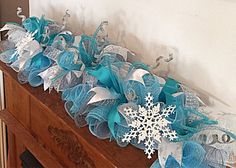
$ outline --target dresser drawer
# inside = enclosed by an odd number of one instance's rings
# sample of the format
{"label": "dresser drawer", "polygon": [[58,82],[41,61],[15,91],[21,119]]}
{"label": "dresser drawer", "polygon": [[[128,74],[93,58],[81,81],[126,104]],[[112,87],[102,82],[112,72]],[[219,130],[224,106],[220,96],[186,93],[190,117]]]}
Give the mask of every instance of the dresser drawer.
{"label": "dresser drawer", "polygon": [[29,95],[21,85],[16,81],[9,76],[4,74],[5,96],[6,105],[6,109],[26,128],[29,128],[30,126],[30,121],[29,102]]}
{"label": "dresser drawer", "polygon": [[[81,168],[86,167],[90,168],[95,167],[115,167],[108,162],[106,158],[105,158],[84,141],[79,139],[78,135],[73,132],[63,121],[56,119],[55,114],[49,110],[41,104],[39,104],[37,100],[31,97],[30,112],[31,110],[31,130],[33,134],[38,141],[38,142],[43,144],[45,148],[58,158],[59,162],[66,167],[77,167]],[[83,129],[88,129],[86,128],[80,128]]]}

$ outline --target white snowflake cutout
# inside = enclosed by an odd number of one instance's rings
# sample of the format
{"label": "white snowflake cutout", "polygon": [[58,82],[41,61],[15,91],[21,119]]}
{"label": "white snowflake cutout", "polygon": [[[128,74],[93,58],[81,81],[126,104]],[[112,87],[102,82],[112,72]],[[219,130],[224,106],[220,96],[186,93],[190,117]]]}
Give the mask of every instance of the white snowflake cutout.
{"label": "white snowflake cutout", "polygon": [[18,42],[17,42],[15,46],[16,46],[16,50],[19,55],[22,56],[25,50],[26,46],[34,40],[34,36],[37,32],[32,33],[28,32],[24,34],[26,35]]}
{"label": "white snowflake cutout", "polygon": [[144,107],[143,107],[139,105],[138,110],[135,110],[130,107],[128,107],[124,109],[125,115],[127,115],[131,120],[132,121],[128,124],[131,128],[130,132],[124,134],[122,141],[125,142],[129,142],[133,139],[137,139],[139,143],[143,142],[145,146],[144,152],[148,155],[148,159],[151,159],[151,155],[155,152],[154,147],[155,142],[161,143],[161,138],[164,137],[168,139],[170,141],[172,141],[177,138],[177,135],[175,131],[170,129],[169,126],[170,122],[165,118],[167,117],[174,112],[175,108],[176,107],[171,105],[161,110],[160,105],[160,103],[157,103],[157,105],[154,105],[153,100],[153,96],[149,92],[145,98],[146,103]]}

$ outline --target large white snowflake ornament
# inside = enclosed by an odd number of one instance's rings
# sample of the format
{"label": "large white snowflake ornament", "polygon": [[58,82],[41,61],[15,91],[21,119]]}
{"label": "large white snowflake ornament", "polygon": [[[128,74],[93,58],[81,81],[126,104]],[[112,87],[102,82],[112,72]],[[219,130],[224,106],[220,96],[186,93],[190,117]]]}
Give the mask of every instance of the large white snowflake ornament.
{"label": "large white snowflake ornament", "polygon": [[171,105],[161,110],[160,103],[157,103],[157,105],[154,105],[153,100],[153,96],[149,92],[145,98],[146,102],[145,107],[143,107],[139,105],[138,110],[134,110],[133,108],[129,107],[128,107],[124,109],[125,115],[127,115],[131,120],[132,121],[128,124],[131,128],[130,132],[124,134],[122,141],[125,142],[129,142],[133,139],[137,139],[139,143],[143,142],[145,146],[144,152],[148,155],[148,159],[151,159],[151,155],[155,152],[154,148],[154,145],[157,141],[157,143],[161,143],[161,138],[164,137],[168,139],[169,141],[173,141],[177,136],[176,132],[175,131],[170,129],[169,126],[170,122],[165,118],[167,117],[174,112],[175,108],[176,107]]}

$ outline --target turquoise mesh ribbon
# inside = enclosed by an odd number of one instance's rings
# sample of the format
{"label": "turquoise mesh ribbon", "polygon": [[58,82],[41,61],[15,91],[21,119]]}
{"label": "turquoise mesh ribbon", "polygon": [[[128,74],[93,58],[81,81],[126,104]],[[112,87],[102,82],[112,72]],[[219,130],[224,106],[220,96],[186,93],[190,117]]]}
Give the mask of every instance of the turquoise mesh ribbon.
{"label": "turquoise mesh ribbon", "polygon": [[[191,141],[185,141],[183,147],[182,164],[177,162],[175,158],[173,156],[169,155],[165,164],[165,167],[163,168],[211,168],[207,163],[205,160],[206,152],[204,148],[199,144],[195,142]],[[151,168],[161,168],[161,166],[158,160],[157,160],[152,164]]]}
{"label": "turquoise mesh ribbon", "polygon": [[[23,26],[27,31],[32,33],[36,32],[34,36],[35,40],[39,41],[37,42],[42,42],[43,44],[43,35],[45,32],[45,27],[49,25],[50,24],[52,24],[52,21],[46,20],[45,20],[43,15],[40,19],[36,17],[30,17],[24,20],[22,24]],[[46,40],[49,41],[49,39]]]}
{"label": "turquoise mesh ribbon", "polygon": [[[192,135],[198,132],[203,128],[208,125],[212,125],[217,124],[217,122],[209,119],[209,118],[201,113],[196,109],[188,108],[184,106],[185,97],[184,93],[177,95],[179,96],[175,96],[173,95],[179,92],[180,92],[179,83],[173,79],[169,78],[168,78],[159,96],[159,101],[164,103],[167,105],[175,105],[176,107],[175,112],[169,119],[172,123],[171,125],[173,129],[177,132],[178,136],[178,138],[174,141],[185,141],[189,139]],[[190,120],[194,117],[194,121]]]}
{"label": "turquoise mesh ribbon", "polygon": [[86,35],[82,35],[81,38],[80,44],[78,50],[79,48],[79,54],[80,52],[81,59],[86,66],[91,66],[93,61],[95,61],[95,60],[94,56],[97,51],[97,45],[96,40],[92,37]]}
{"label": "turquoise mesh ribbon", "polygon": [[6,50],[0,53],[0,60],[3,62],[7,64],[11,64],[11,63],[15,62],[18,56],[15,52],[15,49],[10,49]]}
{"label": "turquoise mesh ribbon", "polygon": [[[222,158],[222,156],[218,155],[218,159],[220,160],[215,160],[215,162],[214,163],[210,162],[213,160],[209,160],[209,155],[215,154],[210,150],[209,149],[210,146],[205,146],[193,141],[185,141],[182,148],[182,163],[179,163],[173,156],[169,155],[166,161],[164,168],[210,168],[217,167],[221,168],[225,168],[225,158]],[[151,168],[161,168],[161,166],[158,160],[158,158],[151,166]],[[213,159],[216,156],[212,156]],[[218,149],[213,149],[216,150]]]}
{"label": "turquoise mesh ribbon", "polygon": [[90,95],[89,91],[91,88],[91,86],[87,84],[80,84],[76,86],[68,89],[64,90],[62,94],[62,99],[66,101],[65,106],[65,108],[68,114],[73,118],[77,112],[84,108],[86,104],[86,102],[90,100]]}
{"label": "turquoise mesh ribbon", "polygon": [[62,69],[71,71],[72,70],[77,70],[79,71],[81,69],[82,65],[82,63],[79,63],[74,61],[76,56],[77,55],[73,52],[68,51],[64,51],[58,56],[57,61],[57,63]]}
{"label": "turquoise mesh ribbon", "polygon": [[50,67],[51,63],[51,60],[45,56],[44,57],[43,53],[39,53],[27,62],[23,70],[18,73],[18,79],[21,83],[25,83],[29,82],[30,85],[34,87],[40,86],[43,82],[42,78],[39,76],[39,72],[40,73],[46,69]]}

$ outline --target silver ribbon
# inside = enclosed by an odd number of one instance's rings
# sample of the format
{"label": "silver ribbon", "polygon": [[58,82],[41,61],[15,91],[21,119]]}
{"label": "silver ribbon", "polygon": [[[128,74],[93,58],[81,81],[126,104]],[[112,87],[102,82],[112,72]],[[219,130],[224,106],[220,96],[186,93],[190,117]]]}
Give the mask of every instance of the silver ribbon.
{"label": "silver ribbon", "polygon": [[22,40],[26,35],[26,32],[24,28],[20,26],[13,24],[7,23],[9,24],[5,24],[0,30],[0,32],[4,31],[8,31],[6,35],[8,35],[8,40],[11,42],[15,43],[15,44]]}
{"label": "silver ribbon", "polygon": [[74,39],[74,41],[73,46],[78,47],[79,47],[79,45],[81,40],[81,36],[77,35],[79,36],[75,36]]}
{"label": "silver ribbon", "polygon": [[42,48],[38,42],[33,38],[34,33],[26,33],[24,38],[23,38],[18,42],[16,44],[16,53],[18,56],[17,60],[10,66],[17,72],[21,71],[24,67],[27,61],[37,54],[41,52],[42,52]]}
{"label": "silver ribbon", "polygon": [[89,92],[95,92],[95,94],[90,100],[87,104],[89,105],[90,104],[98,102],[105,100],[110,100],[114,99],[112,100],[116,99],[116,97],[112,95],[110,91],[108,89],[101,87],[96,87],[92,88]]}
{"label": "silver ribbon", "polygon": [[128,76],[126,80],[134,80],[139,82],[143,84],[144,86],[145,84],[143,78],[144,75],[149,74],[149,72],[145,70],[141,69],[135,69],[134,71],[133,69],[133,73],[132,71]]}
{"label": "silver ribbon", "polygon": [[61,73],[62,73],[63,70],[57,65],[53,65],[55,66],[50,67],[44,71],[39,74],[39,76],[43,79],[44,83],[44,91],[45,91],[49,88],[53,88],[52,84],[53,85],[52,79],[54,78]]}
{"label": "silver ribbon", "polygon": [[57,61],[57,57],[58,57],[61,52],[62,54],[62,51],[56,48],[51,46],[47,46],[44,51],[43,54],[54,61]]}
{"label": "silver ribbon", "polygon": [[211,151],[211,156],[210,156],[207,158],[211,160],[217,154],[221,153],[222,157],[224,156],[224,159],[226,159],[226,165],[234,167],[236,164],[236,140],[234,139],[229,135],[227,133],[220,130],[215,127],[210,127],[203,130],[198,133],[194,134],[192,138],[190,139],[200,143],[207,146],[211,146],[214,151]]}
{"label": "silver ribbon", "polygon": [[7,36],[8,34],[8,40],[16,44],[22,41],[22,39],[26,36],[26,32],[18,29],[13,29],[15,30],[10,31],[12,30],[8,31]]}
{"label": "silver ribbon", "polygon": [[124,61],[127,61],[128,54],[132,55],[136,55],[128,49],[120,46],[114,45],[109,45],[105,47],[102,51],[100,55],[99,57],[98,55],[98,60],[100,60],[104,54],[112,53],[117,54],[123,57]]}
{"label": "silver ribbon", "polygon": [[24,28],[20,26],[15,24],[8,23],[4,25],[0,30],[1,31],[7,31],[14,30],[18,29],[22,31],[26,31],[25,30]]}

